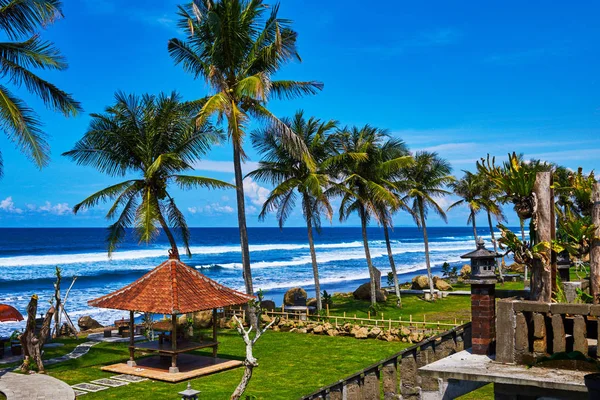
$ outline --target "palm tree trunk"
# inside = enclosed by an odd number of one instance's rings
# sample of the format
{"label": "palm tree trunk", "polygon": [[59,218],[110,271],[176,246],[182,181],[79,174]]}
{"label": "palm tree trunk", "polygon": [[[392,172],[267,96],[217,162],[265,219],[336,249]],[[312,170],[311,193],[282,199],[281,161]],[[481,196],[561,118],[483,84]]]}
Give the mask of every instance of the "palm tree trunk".
{"label": "palm tree trunk", "polygon": [[471,217],[473,230],[475,242],[477,245],[478,238],[476,222],[475,218],[475,214],[472,208],[471,209]]}
{"label": "palm tree trunk", "polygon": [[243,272],[243,276],[245,284],[246,293],[252,295],[254,292],[253,288],[252,275],[250,263],[249,247],[245,211],[245,201],[243,183],[243,179],[241,163],[241,159],[240,144],[233,140],[234,170],[236,189],[237,210],[242,260]]}
{"label": "palm tree trunk", "polygon": [[389,238],[389,234],[387,224],[384,220],[382,223],[383,227],[386,244],[388,256],[393,277],[394,287],[397,298],[397,307],[401,307],[401,296],[400,292],[398,279],[397,272],[393,255]]}
{"label": "palm tree trunk", "polygon": [[[493,226],[491,214],[489,210],[487,210],[487,214],[490,232],[491,234],[491,240],[493,244],[494,250],[497,254],[497,243],[495,239],[495,234]],[[503,276],[500,258],[496,258],[497,267],[499,272],[500,280],[503,281]]]}
{"label": "palm tree trunk", "polygon": [[309,245],[311,257],[314,278],[317,306],[317,311],[320,312],[322,308],[321,293],[320,288],[319,273],[315,249],[314,244],[313,236],[312,217],[312,211],[308,199],[305,194],[303,200],[305,204],[305,209],[306,215],[305,215],[307,227]]}
{"label": "palm tree trunk", "polygon": [[164,218],[160,212],[159,211],[159,216],[158,218],[161,225],[163,231],[167,237],[171,246],[171,252],[170,256],[177,257],[175,258],[179,259],[179,253],[177,243],[173,235]]}
{"label": "palm tree trunk", "polygon": [[424,241],[425,251],[425,255],[427,271],[430,290],[431,298],[433,300],[435,300],[434,293],[433,281],[430,262],[429,251],[428,237],[426,225],[426,219],[424,213],[422,201],[420,199],[419,204],[419,209],[420,217],[422,225]]}
{"label": "palm tree trunk", "polygon": [[362,205],[360,207],[360,214],[362,231],[363,241],[366,259],[369,271],[370,278],[370,282],[371,302],[372,306],[376,306],[376,292],[375,275],[371,259],[369,247],[368,243],[367,230],[366,211]]}

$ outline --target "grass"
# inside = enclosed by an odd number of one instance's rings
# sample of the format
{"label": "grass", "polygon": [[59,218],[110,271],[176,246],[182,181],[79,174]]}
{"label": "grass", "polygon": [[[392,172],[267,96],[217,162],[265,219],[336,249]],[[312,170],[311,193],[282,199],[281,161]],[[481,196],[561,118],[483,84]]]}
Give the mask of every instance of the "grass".
{"label": "grass", "polygon": [[[333,337],[268,331],[256,344],[255,354],[261,364],[255,371],[246,395],[254,396],[258,399],[292,399],[308,394],[322,386],[329,384],[405,348],[408,344],[397,342],[390,343],[377,340],[367,340],[361,341],[348,337]],[[100,370],[100,366],[127,360],[127,344],[110,344],[102,343],[92,348],[86,356],[46,368],[49,374],[70,384],[80,383],[113,375]],[[177,393],[185,389],[187,383],[172,384],[153,381],[147,381],[119,388],[112,388],[97,394],[86,394],[85,399],[142,399],[146,398],[179,399]],[[192,380],[192,387],[202,392],[201,398],[220,399],[228,399],[240,380],[243,370],[240,368]],[[231,330],[226,330],[219,333],[220,346],[219,351],[221,357],[242,359],[244,355],[244,345],[237,333]],[[208,352],[197,352],[208,356]]]}
{"label": "grass", "polygon": [[[431,302],[423,300],[417,295],[402,295],[402,308],[396,307],[396,295],[389,295],[386,302],[377,304],[379,308],[377,318],[392,319],[401,319],[408,321],[411,315],[414,320],[422,321],[425,315],[426,321],[451,323],[464,321],[465,322],[470,320],[470,297],[462,295],[451,296]],[[334,304],[330,309],[330,315],[334,315],[343,316],[344,312],[349,316],[356,316],[360,318],[367,318],[369,311],[370,303],[366,301],[356,300],[351,297],[344,297],[336,296],[334,299]],[[376,316],[371,315],[372,319]]]}
{"label": "grass", "polygon": [[[330,384],[408,347],[408,343],[373,340],[359,340],[349,337],[334,337],[269,331],[256,344],[255,353],[260,365],[255,371],[246,395],[258,399],[294,399],[312,392],[320,387]],[[101,371],[102,366],[128,360],[127,344],[101,343],[91,348],[88,354],[78,359],[46,367],[48,374],[71,385],[111,376],[114,374]],[[450,296],[432,303],[422,300],[416,295],[406,295],[402,297],[403,309],[396,308],[396,298],[392,295],[379,307],[385,318],[407,318],[412,314],[414,319],[426,317],[427,321],[439,321],[470,320],[470,296]],[[185,389],[187,382],[173,384],[154,381],[147,381],[118,388],[111,388],[96,394],[90,393],[85,395],[85,399],[143,399],[148,398],[179,399],[178,392]],[[191,380],[192,387],[202,392],[199,398],[228,399],[240,380],[243,368],[231,370]],[[219,356],[225,358],[243,359],[245,349],[241,339],[234,330],[219,331]],[[335,305],[330,309],[330,315],[346,315],[368,316],[369,302],[339,296],[334,298]],[[60,339],[66,346],[46,350],[45,358],[56,357],[69,351],[86,338],[78,339]],[[493,386],[489,385],[461,399],[493,399]],[[195,353],[210,355],[208,350]]]}

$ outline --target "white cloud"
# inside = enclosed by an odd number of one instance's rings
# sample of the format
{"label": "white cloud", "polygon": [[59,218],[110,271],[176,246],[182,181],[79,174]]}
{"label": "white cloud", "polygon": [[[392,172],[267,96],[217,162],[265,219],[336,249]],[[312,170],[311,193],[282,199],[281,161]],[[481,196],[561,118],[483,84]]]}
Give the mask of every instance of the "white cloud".
{"label": "white cloud", "polygon": [[48,201],[46,201],[44,205],[37,208],[36,211],[41,212],[46,212],[51,214],[60,215],[64,215],[70,213],[72,210],[68,203],[58,203],[53,205],[53,204]]}
{"label": "white cloud", "polygon": [[244,180],[244,192],[246,197],[250,200],[252,204],[259,206],[263,205],[267,199],[270,192],[270,190],[266,188],[261,186],[255,181],[249,177]]}
{"label": "white cloud", "polygon": [[188,210],[191,214],[200,214],[213,215],[230,214],[235,211],[231,206],[227,205],[222,205],[218,203],[212,203],[203,207],[189,207]]}
{"label": "white cloud", "polygon": [[[233,161],[202,160],[194,164],[194,169],[200,171],[208,171],[217,172],[234,173]],[[246,174],[257,169],[258,167],[258,162],[246,161],[242,166],[242,170],[244,174]]]}
{"label": "white cloud", "polygon": [[0,209],[6,212],[20,214],[24,211],[20,208],[16,208],[13,201],[11,196],[10,196],[5,199],[1,201],[0,202]]}

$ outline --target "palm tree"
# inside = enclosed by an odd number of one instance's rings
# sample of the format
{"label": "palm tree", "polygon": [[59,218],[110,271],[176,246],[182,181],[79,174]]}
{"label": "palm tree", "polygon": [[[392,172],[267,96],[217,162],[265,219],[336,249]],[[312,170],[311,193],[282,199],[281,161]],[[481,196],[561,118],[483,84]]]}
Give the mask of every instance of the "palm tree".
{"label": "palm tree", "polygon": [[[503,212],[501,204],[504,200],[502,194],[494,184],[481,173],[478,173],[480,179],[482,183],[481,198],[482,196],[482,206],[486,211],[491,238],[492,243],[494,247],[494,251],[498,252],[498,247],[495,236],[495,232],[492,220],[492,216],[495,217],[496,221],[500,223],[506,220],[506,218]],[[497,266],[501,281],[503,279],[502,266],[499,258],[496,258]]]}
{"label": "palm tree", "polygon": [[483,182],[478,175],[468,171],[463,171],[464,175],[461,179],[453,182],[449,186],[457,196],[462,198],[448,207],[448,211],[458,206],[465,204],[469,207],[469,216],[467,220],[467,224],[472,224],[475,243],[477,243],[478,238],[476,222],[476,214],[484,207],[482,195],[483,186]]}
{"label": "palm tree", "polygon": [[[10,41],[0,43],[0,77],[7,83],[18,89],[24,86],[27,91],[41,99],[50,110],[62,112],[66,116],[74,116],[81,111],[80,104],[73,99],[71,95],[61,90],[32,71],[33,69],[50,70],[65,70],[68,64],[52,42],[41,40],[37,31],[62,17],[62,3],[57,0],[0,0],[0,29]],[[4,83],[0,83],[0,127],[24,154],[41,169],[49,163],[49,147],[38,116],[23,100],[15,96]],[[0,152],[0,178],[3,174],[3,164]]]}
{"label": "palm tree", "polygon": [[162,94],[158,96],[146,95],[141,97],[119,93],[115,94],[116,102],[102,114],[93,114],[89,127],[83,138],[76,143],[73,149],[63,154],[81,165],[91,166],[110,176],[124,176],[130,174],[139,174],[139,178],[126,180],[96,192],[74,207],[74,212],[93,207],[101,202],[114,201],[106,216],[110,221],[116,217],[116,221],[108,228],[108,251],[110,256],[126,233],[126,228],[135,227],[139,240],[148,242],[158,234],[160,226],[167,237],[171,246],[170,254],[179,255],[176,240],[171,230],[178,230],[187,254],[191,256],[189,245],[189,231],[184,217],[167,188],[171,182],[183,189],[198,187],[215,188],[225,188],[233,186],[215,179],[196,176],[182,175],[184,171],[193,170],[192,163],[208,151],[211,145],[219,141],[220,136],[210,124],[196,125],[192,119],[197,111],[193,105],[181,102],[178,94],[174,92],[169,95]]}
{"label": "palm tree", "polygon": [[[195,0],[189,5],[179,7],[180,25],[189,35],[188,40],[170,39],[168,49],[174,61],[196,77],[203,77],[214,93],[199,100],[198,122],[202,123],[215,114],[220,122],[227,119],[227,133],[232,142],[237,206],[243,269],[246,293],[254,293],[251,273],[247,233],[242,169],[241,165],[246,156],[243,148],[245,132],[251,117],[278,125],[282,133],[282,143],[292,151],[306,152],[298,138],[267,109],[267,102],[273,98],[288,99],[316,93],[324,86],[320,83],[312,81],[272,80],[272,76],[287,62],[300,59],[296,46],[297,33],[291,29],[291,21],[278,18],[279,4],[269,7],[261,0]],[[264,17],[269,8],[271,13]]]}
{"label": "palm tree", "polygon": [[276,125],[271,125],[252,133],[252,140],[254,145],[263,156],[258,169],[246,175],[275,186],[263,206],[259,219],[264,219],[269,212],[276,212],[279,225],[281,229],[293,209],[296,201],[296,193],[300,194],[303,214],[306,222],[315,286],[317,305],[318,312],[322,308],[319,278],[319,273],[313,237],[313,228],[320,233],[322,213],[331,221],[333,212],[325,190],[333,184],[328,169],[334,160],[333,143],[330,139],[329,134],[336,126],[336,122],[332,120],[325,122],[312,117],[306,120],[302,111],[298,111],[292,119],[281,119],[285,124],[301,139],[308,150],[317,167],[316,169],[309,165],[304,157],[297,157],[296,153],[291,152],[281,143],[279,129]]}
{"label": "palm tree", "polygon": [[451,193],[443,188],[448,186],[455,180],[451,173],[451,166],[447,161],[441,158],[434,152],[416,152],[413,164],[404,169],[404,177],[406,180],[407,189],[404,201],[412,201],[412,209],[414,219],[418,227],[422,228],[425,248],[425,256],[430,290],[433,300],[433,283],[430,260],[428,237],[426,223],[427,216],[430,209],[437,213],[444,221],[448,221],[446,215],[443,209],[435,200]]}
{"label": "palm tree", "polygon": [[394,178],[399,175],[400,170],[411,162],[411,158],[408,154],[405,144],[401,140],[390,138],[385,130],[379,129],[366,125],[361,128],[355,127],[342,129],[336,136],[337,143],[337,150],[340,154],[349,153],[357,155],[363,154],[367,157],[349,157],[340,167],[339,172],[342,190],[338,191],[342,196],[340,208],[340,221],[347,220],[350,215],[356,212],[360,218],[361,224],[364,249],[370,276],[371,302],[372,306],[376,306],[376,292],[375,271],[371,259],[367,233],[367,227],[371,217],[380,218],[384,203],[393,209],[400,207],[400,200],[395,192],[396,188],[393,183]]}

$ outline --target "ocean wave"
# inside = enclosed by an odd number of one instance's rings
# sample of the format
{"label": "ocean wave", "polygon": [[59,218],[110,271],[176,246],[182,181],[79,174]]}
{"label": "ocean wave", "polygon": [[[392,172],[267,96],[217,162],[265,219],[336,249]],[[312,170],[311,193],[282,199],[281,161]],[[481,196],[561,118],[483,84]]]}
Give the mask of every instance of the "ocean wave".
{"label": "ocean wave", "polygon": [[[114,253],[109,259],[106,252],[71,254],[30,255],[0,258],[0,267],[32,266],[76,264],[96,262],[103,262],[114,263],[120,261],[124,261],[148,258],[161,258],[167,255],[168,247],[154,249],[119,251]],[[240,246],[233,245],[231,246],[195,246],[190,248],[193,255],[207,255],[231,253],[240,253]],[[250,245],[250,252],[284,251],[300,250],[309,248],[308,244],[265,244],[261,245]],[[361,242],[356,241],[354,242],[349,242],[318,244],[314,247],[320,249],[345,248],[350,248],[363,247]]]}

